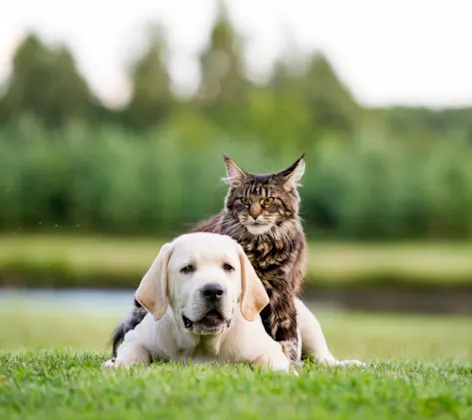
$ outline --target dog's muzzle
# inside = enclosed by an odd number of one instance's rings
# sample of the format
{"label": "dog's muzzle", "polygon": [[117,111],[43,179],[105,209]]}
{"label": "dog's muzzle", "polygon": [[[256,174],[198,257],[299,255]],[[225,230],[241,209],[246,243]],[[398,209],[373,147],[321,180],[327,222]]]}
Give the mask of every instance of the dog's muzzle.
{"label": "dog's muzzle", "polygon": [[225,296],[225,290],[221,285],[214,283],[216,284],[208,284],[204,286],[200,292],[200,296],[203,302],[205,302],[208,309],[204,316],[198,320],[194,321],[182,314],[182,318],[185,328],[198,334],[219,333],[224,327],[229,327],[231,323],[231,319],[227,320],[223,315],[221,308],[222,301]]}
{"label": "dog's muzzle", "polygon": [[182,315],[182,319],[184,323],[185,329],[191,329],[195,326],[201,326],[206,328],[211,329],[217,328],[225,324],[228,328],[230,326],[231,320],[225,320],[220,312],[215,309],[213,309],[206,313],[204,317],[197,321],[193,321],[188,318],[184,315]]}

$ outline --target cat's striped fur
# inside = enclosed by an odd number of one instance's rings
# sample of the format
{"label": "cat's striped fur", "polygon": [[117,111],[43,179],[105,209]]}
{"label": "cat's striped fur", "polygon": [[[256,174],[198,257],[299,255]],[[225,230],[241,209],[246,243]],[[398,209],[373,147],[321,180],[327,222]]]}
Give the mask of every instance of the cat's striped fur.
{"label": "cat's striped fur", "polygon": [[[266,330],[276,341],[280,342],[285,353],[292,361],[297,362],[299,358],[298,349],[297,321],[294,298],[298,293],[305,269],[306,242],[299,215],[300,200],[297,188],[304,171],[303,155],[288,168],[277,173],[259,175],[247,173],[241,169],[228,157],[224,156],[227,173],[226,180],[229,186],[224,208],[219,214],[195,227],[192,232],[203,231],[229,235],[240,243],[248,256],[270,297],[270,302],[262,312],[261,316]],[[113,338],[114,353],[119,342],[129,330],[133,329],[145,317],[146,311],[136,301],[129,316],[118,327]]]}

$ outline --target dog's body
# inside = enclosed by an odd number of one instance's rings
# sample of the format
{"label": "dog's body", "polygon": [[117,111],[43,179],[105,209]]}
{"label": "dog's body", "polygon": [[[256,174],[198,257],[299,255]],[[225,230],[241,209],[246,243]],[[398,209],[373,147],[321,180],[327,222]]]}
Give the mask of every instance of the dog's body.
{"label": "dog's body", "polygon": [[142,322],[126,334],[123,343],[119,346],[116,358],[106,362],[104,366],[129,366],[135,363],[146,363],[153,359],[183,361],[232,363],[237,362],[247,362],[273,370],[288,371],[290,364],[280,345],[267,334],[259,314],[269,301],[267,293],[240,245],[228,236],[209,233],[191,233],[179,237],[171,243],[164,245],[153,264],[142,280],[136,294],[137,301],[149,311]]}
{"label": "dog's body", "polygon": [[221,364],[246,362],[266,368],[281,371],[289,371],[290,362],[282,352],[281,346],[266,333],[259,316],[254,322],[246,321],[237,307],[232,319],[233,325],[224,333],[208,335],[189,334],[175,319],[173,310],[169,308],[161,319],[155,321],[150,313],[143,320],[134,330],[127,333],[123,342],[118,348],[117,357],[106,362],[106,366],[127,366],[137,363],[146,363],[152,360],[171,361],[186,363],[190,360],[194,363],[217,363]]}

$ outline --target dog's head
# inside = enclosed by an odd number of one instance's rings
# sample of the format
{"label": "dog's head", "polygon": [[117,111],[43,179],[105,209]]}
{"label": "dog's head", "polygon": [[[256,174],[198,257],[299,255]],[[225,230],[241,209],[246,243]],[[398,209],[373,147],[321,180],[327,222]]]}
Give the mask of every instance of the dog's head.
{"label": "dog's head", "polygon": [[163,316],[169,305],[172,310],[176,323],[180,323],[187,331],[201,335],[222,333],[229,328],[235,311],[236,305],[240,304],[240,310],[245,319],[252,322],[269,302],[267,293],[242,248],[237,242],[228,236],[210,233],[189,233],[181,236],[163,246],[151,267],[143,278],[136,293],[136,298],[157,320]]}

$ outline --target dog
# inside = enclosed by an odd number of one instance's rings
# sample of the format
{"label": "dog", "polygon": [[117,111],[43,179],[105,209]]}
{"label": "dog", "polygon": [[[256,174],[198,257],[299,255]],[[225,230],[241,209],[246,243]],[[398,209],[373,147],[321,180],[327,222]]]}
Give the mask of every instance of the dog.
{"label": "dog", "polygon": [[215,362],[220,364],[245,362],[273,371],[289,372],[291,366],[280,345],[267,334],[260,317],[260,311],[270,302],[267,292],[239,243],[228,236],[211,233],[188,233],[180,236],[163,246],[150,268],[144,276],[135,294],[135,298],[148,312],[142,322],[126,334],[122,343],[118,348],[116,357],[105,362],[104,367],[128,367],[134,364],[147,363],[153,360],[202,363]]}

